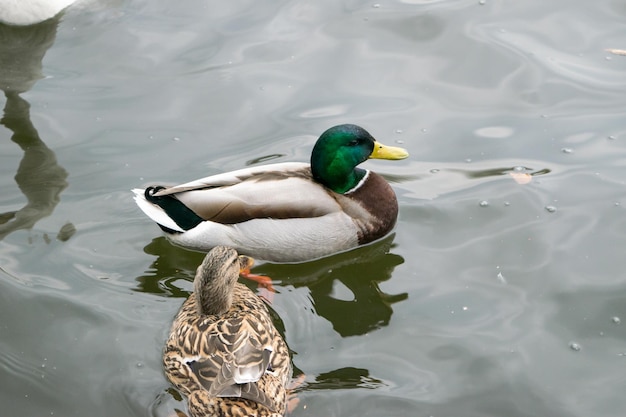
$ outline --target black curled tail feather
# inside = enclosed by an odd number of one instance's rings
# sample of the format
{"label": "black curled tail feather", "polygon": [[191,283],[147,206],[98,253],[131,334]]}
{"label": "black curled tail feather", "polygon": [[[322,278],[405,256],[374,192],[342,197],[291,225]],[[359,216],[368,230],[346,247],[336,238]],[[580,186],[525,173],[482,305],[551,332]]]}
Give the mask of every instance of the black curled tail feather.
{"label": "black curled tail feather", "polygon": [[[202,222],[205,220],[199,216],[192,210],[186,206],[179,200],[172,195],[158,196],[153,195],[166,188],[161,186],[145,188],[144,196],[147,201],[162,208],[169,217],[179,226],[184,230],[188,230],[192,229]],[[159,224],[159,227],[167,233],[175,233],[177,232]]]}

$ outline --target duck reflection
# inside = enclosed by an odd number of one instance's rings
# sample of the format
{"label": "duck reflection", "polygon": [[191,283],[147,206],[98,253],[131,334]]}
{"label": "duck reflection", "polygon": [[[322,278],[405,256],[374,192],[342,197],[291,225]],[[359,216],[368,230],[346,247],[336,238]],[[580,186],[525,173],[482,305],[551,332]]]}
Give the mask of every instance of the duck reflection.
{"label": "duck reflection", "polygon": [[[4,110],[0,123],[12,132],[11,140],[25,152],[15,176],[15,181],[27,200],[27,204],[19,210],[0,213],[0,240],[15,230],[32,228],[37,221],[51,214],[58,203],[60,194],[67,186],[67,171],[58,164],[55,154],[41,139],[30,119],[30,104],[19,95],[29,90],[42,76],[42,60],[47,50],[54,42],[58,21],[58,17],[33,26],[11,26],[0,23],[0,87],[4,92],[6,99]],[[65,225],[58,236],[60,240],[66,240],[73,232],[73,226]]]}
{"label": "duck reflection", "polygon": [[382,380],[372,377],[368,369],[349,367],[344,367],[320,374],[315,377],[315,381],[305,383],[301,387],[297,387],[295,391],[327,390],[363,388],[368,389],[375,389],[386,385]]}
{"label": "duck reflection", "polygon": [[205,254],[198,252],[189,251],[173,245],[164,237],[161,236],[152,240],[149,244],[144,247],[144,252],[150,255],[156,256],[156,258],[142,276],[137,277],[137,291],[154,294],[164,295],[170,297],[183,298],[187,298],[192,290],[192,283],[195,276],[196,267],[201,264]]}
{"label": "duck reflection", "polygon": [[270,276],[276,284],[284,286],[291,285],[297,288],[305,286],[309,288],[311,297],[317,314],[331,322],[335,331],[344,337],[363,334],[388,324],[393,312],[392,304],[408,299],[408,293],[403,293],[392,295],[384,293],[379,287],[379,283],[389,280],[395,267],[403,263],[404,259],[400,256],[391,252],[394,235],[392,234],[380,241],[348,252],[306,263],[281,265],[275,264],[264,264],[255,269],[253,272]]}
{"label": "duck reflection", "polygon": [[[404,259],[396,254],[390,253],[394,236],[391,235],[382,240],[370,245],[315,261],[297,264],[263,264],[253,269],[254,273],[270,276],[277,287],[308,287],[317,314],[326,319],[333,325],[334,330],[344,337],[363,334],[387,325],[393,313],[392,304],[408,299],[408,293],[386,294],[379,288],[379,284],[390,279],[395,267],[403,263]],[[188,297],[196,268],[201,262],[204,254],[188,251],[169,244],[164,237],[158,237],[143,249],[146,253],[158,256],[145,274],[137,278],[139,291],[176,297]]]}
{"label": "duck reflection", "polygon": [[[387,385],[384,381],[371,376],[369,370],[361,368],[345,367],[316,375],[313,381],[300,382],[296,382],[296,386],[290,391],[297,395],[301,392],[307,392],[315,390],[360,389],[376,389]],[[186,401],[179,391],[172,387],[169,387],[160,392],[149,407],[149,415],[156,417],[189,417],[182,409],[186,409]],[[297,402],[295,402],[292,407],[298,407]],[[293,373],[299,372],[296,368]]]}

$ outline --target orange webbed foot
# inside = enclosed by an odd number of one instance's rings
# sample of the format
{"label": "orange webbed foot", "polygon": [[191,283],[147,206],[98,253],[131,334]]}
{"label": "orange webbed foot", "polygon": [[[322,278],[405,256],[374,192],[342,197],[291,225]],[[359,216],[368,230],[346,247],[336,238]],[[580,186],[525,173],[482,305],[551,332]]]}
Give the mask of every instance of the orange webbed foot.
{"label": "orange webbed foot", "polygon": [[240,255],[241,264],[240,273],[240,277],[247,279],[257,282],[259,289],[259,295],[271,304],[272,301],[276,292],[272,284],[272,280],[269,276],[265,276],[251,273],[250,269],[254,263],[254,260],[251,258],[246,256]]}
{"label": "orange webbed foot", "polygon": [[289,414],[295,410],[300,404],[300,400],[297,396],[296,392],[294,390],[303,385],[306,378],[304,374],[300,374],[299,376],[291,380],[287,388],[288,389],[287,402],[287,414]]}

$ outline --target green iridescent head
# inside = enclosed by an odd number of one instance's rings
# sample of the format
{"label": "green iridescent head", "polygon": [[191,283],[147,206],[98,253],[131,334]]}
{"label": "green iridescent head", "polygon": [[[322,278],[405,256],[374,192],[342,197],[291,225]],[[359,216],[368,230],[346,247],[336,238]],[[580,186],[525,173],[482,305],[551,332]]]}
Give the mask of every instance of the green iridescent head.
{"label": "green iridescent head", "polygon": [[407,158],[408,152],[401,148],[385,146],[376,141],[366,130],[359,126],[351,124],[344,124],[332,127],[323,133],[314,146],[311,157],[311,170],[315,180],[338,193],[345,193],[356,186],[365,174],[364,170],[356,167],[361,163],[371,158],[378,159],[390,159],[394,160]]}

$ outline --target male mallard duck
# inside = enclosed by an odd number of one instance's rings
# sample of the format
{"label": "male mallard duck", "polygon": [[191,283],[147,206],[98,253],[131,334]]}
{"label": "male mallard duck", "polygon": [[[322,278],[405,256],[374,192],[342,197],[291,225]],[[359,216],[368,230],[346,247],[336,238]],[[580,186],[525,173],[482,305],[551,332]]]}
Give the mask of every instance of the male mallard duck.
{"label": "male mallard duck", "polygon": [[166,343],[163,362],[167,377],[188,399],[189,412],[193,416],[238,417],[250,416],[273,417],[283,416],[286,406],[286,388],[291,378],[291,364],[287,346],[275,328],[263,301],[244,285],[237,282],[239,270],[250,266],[252,259],[237,254],[235,249],[219,246],[211,250],[197,270],[194,282],[194,291],[183,304],[172,325],[170,335]]}
{"label": "male mallard duck", "polygon": [[240,253],[262,259],[279,262],[300,262],[318,258],[357,247],[385,236],[395,226],[398,210],[397,199],[391,187],[380,175],[356,166],[370,158],[385,159],[403,159],[409,155],[404,149],[379,144],[365,129],[355,125],[346,124],[330,128],[321,135],[313,148],[310,164],[291,162],[252,167],[208,177],[173,187],[149,187],[145,190],[135,189],[135,201],[144,212],[158,224],[172,242],[181,246],[204,252],[217,245],[232,246]]}

